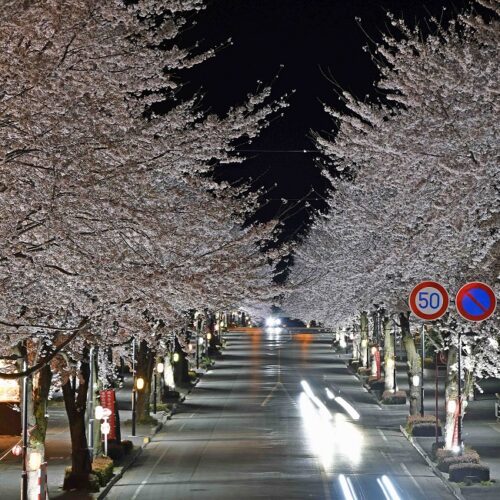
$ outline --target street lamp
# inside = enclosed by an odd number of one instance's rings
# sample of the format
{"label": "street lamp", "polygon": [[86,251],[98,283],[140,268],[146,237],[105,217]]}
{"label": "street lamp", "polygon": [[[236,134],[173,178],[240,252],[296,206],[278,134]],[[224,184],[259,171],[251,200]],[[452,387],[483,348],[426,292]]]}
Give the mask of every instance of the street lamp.
{"label": "street lamp", "polygon": [[144,383],[145,385],[144,379],[142,377],[138,377],[136,382],[137,390],[142,390],[144,387]]}

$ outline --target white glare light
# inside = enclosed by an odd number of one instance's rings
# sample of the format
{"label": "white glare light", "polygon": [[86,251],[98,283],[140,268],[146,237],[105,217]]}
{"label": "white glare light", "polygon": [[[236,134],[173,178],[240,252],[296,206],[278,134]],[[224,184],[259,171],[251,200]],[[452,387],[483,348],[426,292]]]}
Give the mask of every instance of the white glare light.
{"label": "white glare light", "polygon": [[307,381],[303,380],[301,381],[301,385],[304,391],[309,398],[312,399],[315,397],[314,394]]}
{"label": "white glare light", "polygon": [[419,375],[413,375],[412,380],[412,382],[413,386],[418,387],[420,384],[420,379]]}
{"label": "white glare light", "polygon": [[340,474],[339,477],[339,481],[345,500],[357,500],[357,497],[355,493],[351,482],[349,478],[346,478],[344,474]]}
{"label": "white glare light", "polygon": [[333,393],[327,388],[325,388],[327,396],[330,400],[335,400],[335,397]]}
{"label": "white glare light", "polygon": [[353,408],[351,404],[346,401],[341,397],[337,397],[336,399],[335,397],[335,401],[342,406],[351,417],[355,420],[359,420],[360,416],[358,412]]}
{"label": "white glare light", "polygon": [[385,475],[383,475],[382,478],[377,478],[377,482],[382,490],[387,500],[400,500],[400,498],[396,491],[395,487],[389,478]]}
{"label": "white glare light", "polygon": [[268,317],[270,318],[267,318],[265,322],[266,326],[267,326],[269,327],[274,326],[274,318]]}

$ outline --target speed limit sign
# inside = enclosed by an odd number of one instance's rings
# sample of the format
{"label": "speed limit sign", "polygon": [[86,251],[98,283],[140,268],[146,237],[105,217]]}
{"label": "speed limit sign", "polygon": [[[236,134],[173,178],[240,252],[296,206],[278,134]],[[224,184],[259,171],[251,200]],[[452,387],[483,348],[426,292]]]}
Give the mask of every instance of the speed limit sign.
{"label": "speed limit sign", "polygon": [[439,283],[432,281],[423,281],[416,286],[412,291],[409,298],[409,306],[412,312],[418,317],[425,320],[435,320],[444,315],[448,308],[449,302],[449,297],[445,288]]}

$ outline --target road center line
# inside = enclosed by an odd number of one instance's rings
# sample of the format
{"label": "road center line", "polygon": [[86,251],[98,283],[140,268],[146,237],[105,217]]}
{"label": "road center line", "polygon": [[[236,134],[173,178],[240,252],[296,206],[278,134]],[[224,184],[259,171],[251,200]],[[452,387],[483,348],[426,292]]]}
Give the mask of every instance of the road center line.
{"label": "road center line", "polygon": [[387,442],[388,441],[387,438],[383,432],[380,428],[377,428],[377,430],[383,439],[383,440]]}

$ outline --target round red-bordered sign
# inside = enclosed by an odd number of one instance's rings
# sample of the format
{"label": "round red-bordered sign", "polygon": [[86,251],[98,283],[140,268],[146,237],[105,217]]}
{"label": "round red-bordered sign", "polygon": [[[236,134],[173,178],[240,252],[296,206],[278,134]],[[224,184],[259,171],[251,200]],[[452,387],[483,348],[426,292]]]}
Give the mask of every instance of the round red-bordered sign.
{"label": "round red-bordered sign", "polygon": [[496,308],[497,299],[494,292],[491,287],[481,282],[470,282],[461,287],[456,296],[455,300],[457,312],[465,319],[471,321],[482,321],[487,319],[492,316]]}
{"label": "round red-bordered sign", "polygon": [[413,288],[409,298],[409,306],[412,312],[418,317],[425,320],[435,320],[443,316],[447,310],[449,305],[449,296],[445,288],[439,283],[432,281],[423,281]]}

